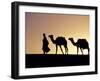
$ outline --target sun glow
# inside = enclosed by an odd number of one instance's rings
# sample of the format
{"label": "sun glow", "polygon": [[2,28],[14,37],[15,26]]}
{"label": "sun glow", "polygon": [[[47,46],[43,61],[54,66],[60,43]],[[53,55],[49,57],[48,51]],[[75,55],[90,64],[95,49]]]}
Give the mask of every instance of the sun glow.
{"label": "sun glow", "polygon": [[[52,43],[52,42],[48,36],[50,35],[54,35],[54,40],[59,36],[64,36],[67,41],[68,50],[68,54],[77,54],[77,50],[76,46],[73,45],[68,38],[73,37],[76,43],[79,38],[83,39],[87,39],[88,43],[90,41],[89,34],[90,36],[89,27],[89,16],[87,15],[73,15],[65,14],[67,15],[57,14],[52,14],[40,13],[36,13],[26,12],[25,17],[25,50],[26,54],[43,54],[42,47],[43,33],[45,33],[48,41],[49,43],[48,47],[49,45],[50,51],[49,50],[48,54],[55,54],[56,50],[56,45]],[[58,47],[58,51],[57,54],[62,54],[60,47]],[[87,48],[85,51],[84,49],[84,54],[87,54],[88,53]],[[62,45],[63,52],[65,52],[65,49]],[[79,53],[81,56],[81,53],[79,49]]]}

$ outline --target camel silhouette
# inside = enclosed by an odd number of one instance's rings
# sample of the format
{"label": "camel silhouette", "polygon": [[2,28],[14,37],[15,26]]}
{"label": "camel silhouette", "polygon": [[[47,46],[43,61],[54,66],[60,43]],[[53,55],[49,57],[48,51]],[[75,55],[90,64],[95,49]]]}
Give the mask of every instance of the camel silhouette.
{"label": "camel silhouette", "polygon": [[64,54],[64,53],[61,46],[63,45],[65,49],[65,53],[66,55],[66,51],[68,55],[68,51],[67,42],[65,38],[66,37],[57,37],[54,41],[54,39],[53,35],[49,35],[50,38],[54,45],[55,43],[56,47],[56,53],[57,55],[58,47],[59,46],[63,54]]}
{"label": "camel silhouette", "polygon": [[89,45],[87,40],[85,39],[78,39],[76,43],[75,43],[73,38],[69,38],[69,39],[73,45],[77,47],[77,54],[78,56],[79,49],[79,47],[82,53],[83,56],[83,49],[87,49],[88,51],[88,55],[89,53]]}

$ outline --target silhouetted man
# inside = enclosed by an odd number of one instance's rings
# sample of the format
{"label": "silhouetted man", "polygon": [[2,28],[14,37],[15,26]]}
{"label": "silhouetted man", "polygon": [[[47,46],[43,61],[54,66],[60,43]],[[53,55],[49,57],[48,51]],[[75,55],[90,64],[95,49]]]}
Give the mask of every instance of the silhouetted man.
{"label": "silhouetted man", "polygon": [[48,47],[49,43],[45,35],[45,33],[43,33],[43,41],[42,39],[43,44],[42,49],[44,54],[45,54],[50,51],[50,48]]}

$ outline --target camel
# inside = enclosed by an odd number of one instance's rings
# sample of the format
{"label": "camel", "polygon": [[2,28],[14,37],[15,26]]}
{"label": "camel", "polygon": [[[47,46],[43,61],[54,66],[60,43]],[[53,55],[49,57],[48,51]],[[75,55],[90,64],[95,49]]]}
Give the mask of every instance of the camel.
{"label": "camel", "polygon": [[83,56],[83,49],[87,49],[88,51],[88,55],[89,53],[89,45],[87,40],[85,39],[78,39],[76,43],[74,42],[73,38],[69,38],[69,39],[73,45],[77,47],[77,54],[78,56],[79,49],[79,47],[82,53]]}
{"label": "camel", "polygon": [[65,49],[65,53],[66,55],[66,51],[68,55],[68,51],[67,42],[65,38],[66,37],[57,37],[54,41],[54,39],[53,35],[49,35],[50,38],[54,45],[55,43],[56,47],[56,53],[57,55],[58,47],[59,46],[63,54],[64,54],[64,53],[61,46],[63,45]]}

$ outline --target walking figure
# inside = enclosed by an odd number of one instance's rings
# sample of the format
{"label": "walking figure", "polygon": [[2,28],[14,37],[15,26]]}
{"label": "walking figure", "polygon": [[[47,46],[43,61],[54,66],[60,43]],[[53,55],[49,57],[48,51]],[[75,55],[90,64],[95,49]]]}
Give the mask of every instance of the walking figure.
{"label": "walking figure", "polygon": [[50,48],[48,47],[49,43],[46,37],[45,33],[43,33],[43,41],[42,39],[43,44],[42,49],[44,54],[45,54],[50,51]]}

